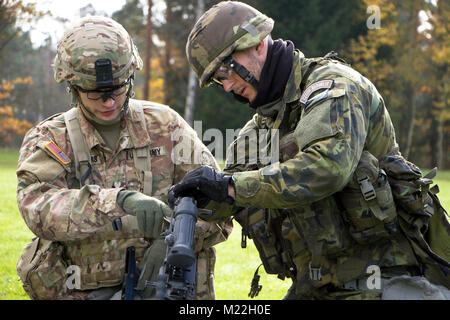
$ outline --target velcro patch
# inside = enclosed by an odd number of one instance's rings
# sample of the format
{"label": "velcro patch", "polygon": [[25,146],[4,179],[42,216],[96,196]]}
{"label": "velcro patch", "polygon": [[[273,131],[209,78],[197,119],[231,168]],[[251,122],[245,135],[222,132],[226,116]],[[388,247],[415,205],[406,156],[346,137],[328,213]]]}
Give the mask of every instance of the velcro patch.
{"label": "velcro patch", "polygon": [[322,89],[328,89],[332,87],[334,82],[334,80],[322,80],[315,82],[310,85],[305,89],[300,98],[300,103],[305,104],[308,100],[312,93]]}
{"label": "velcro patch", "polygon": [[46,144],[45,143],[45,148],[53,154],[62,164],[66,165],[70,163],[71,161],[61,149],[52,141],[51,141]]}

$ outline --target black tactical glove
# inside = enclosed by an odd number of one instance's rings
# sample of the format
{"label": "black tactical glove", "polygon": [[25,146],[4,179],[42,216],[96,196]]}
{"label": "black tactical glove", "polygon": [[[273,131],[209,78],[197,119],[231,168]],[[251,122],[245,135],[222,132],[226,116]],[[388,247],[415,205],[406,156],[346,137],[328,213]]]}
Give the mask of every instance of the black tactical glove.
{"label": "black tactical glove", "polygon": [[217,171],[209,166],[202,166],[187,173],[183,180],[171,188],[174,198],[190,196],[188,197],[194,197],[199,207],[203,207],[207,204],[206,200],[212,200],[218,202],[226,202],[230,204],[234,203],[234,199],[228,195],[228,186],[233,184],[233,178]]}
{"label": "black tactical glove", "polygon": [[[187,192],[182,196],[190,196],[196,199],[196,206],[199,208],[204,208],[209,204],[210,200],[209,198],[205,196],[197,190],[193,191],[195,192]],[[174,192],[175,185],[174,185],[169,189],[168,194],[168,203],[171,209],[175,209],[174,208],[176,204],[177,197],[175,197]]]}
{"label": "black tactical glove", "polygon": [[168,191],[168,204],[171,209],[174,209],[175,205],[176,198],[175,197],[173,190],[174,189],[174,185],[170,187]]}

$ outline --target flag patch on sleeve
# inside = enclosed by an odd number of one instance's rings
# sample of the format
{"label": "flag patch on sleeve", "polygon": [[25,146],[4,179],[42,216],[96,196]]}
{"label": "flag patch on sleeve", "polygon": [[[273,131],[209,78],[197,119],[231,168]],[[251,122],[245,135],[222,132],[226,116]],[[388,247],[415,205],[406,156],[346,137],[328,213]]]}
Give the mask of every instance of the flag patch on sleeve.
{"label": "flag patch on sleeve", "polygon": [[334,82],[334,80],[322,80],[311,84],[305,89],[300,98],[300,103],[305,104],[313,92],[323,89],[327,89],[331,88]]}
{"label": "flag patch on sleeve", "polygon": [[71,161],[61,149],[52,141],[51,141],[46,144],[45,143],[45,148],[53,154],[62,164],[66,165],[70,163]]}

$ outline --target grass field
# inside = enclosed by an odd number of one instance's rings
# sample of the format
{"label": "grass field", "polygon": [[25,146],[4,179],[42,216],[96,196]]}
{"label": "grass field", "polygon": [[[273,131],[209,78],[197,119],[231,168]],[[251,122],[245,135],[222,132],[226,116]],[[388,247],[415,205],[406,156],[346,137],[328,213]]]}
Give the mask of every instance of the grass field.
{"label": "grass field", "polygon": [[[18,154],[17,150],[8,150],[0,149],[0,283],[0,300],[24,300],[29,299],[18,280],[15,267],[23,248],[30,240],[34,236],[24,223],[17,208],[16,199],[16,178],[15,173]],[[248,249],[241,249],[240,244],[241,234],[239,225],[235,224],[235,228],[227,241],[216,246],[217,254],[215,287],[216,291],[216,298],[220,300],[240,300],[251,299],[247,296],[253,275],[260,262],[258,254],[251,240],[248,239]],[[274,275],[267,275],[262,267],[258,270],[261,277],[260,284],[264,285],[261,293],[254,299],[278,300],[282,298],[290,285],[290,280],[281,281]],[[441,171],[435,181],[441,189],[440,198],[445,208],[450,208],[450,171]]]}

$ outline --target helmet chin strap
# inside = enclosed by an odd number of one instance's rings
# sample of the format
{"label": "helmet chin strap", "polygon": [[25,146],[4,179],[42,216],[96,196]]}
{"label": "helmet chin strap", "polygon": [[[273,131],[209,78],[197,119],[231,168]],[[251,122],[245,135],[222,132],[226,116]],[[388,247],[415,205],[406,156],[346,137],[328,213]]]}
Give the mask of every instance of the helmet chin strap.
{"label": "helmet chin strap", "polygon": [[130,83],[129,88],[127,92],[127,97],[124,103],[124,105],[121,113],[121,117],[122,117],[127,113],[128,109],[128,107],[129,99],[134,97],[135,94],[134,89],[134,74],[132,74],[130,78]]}

